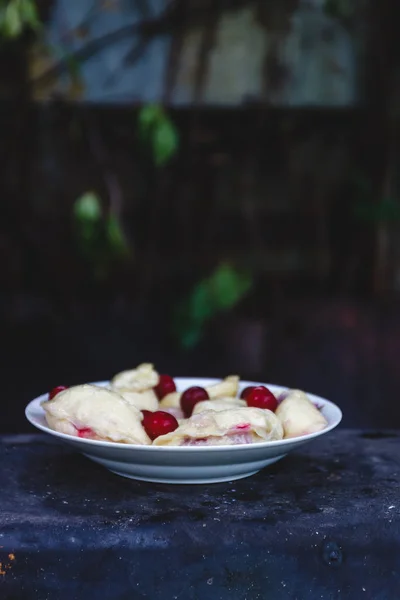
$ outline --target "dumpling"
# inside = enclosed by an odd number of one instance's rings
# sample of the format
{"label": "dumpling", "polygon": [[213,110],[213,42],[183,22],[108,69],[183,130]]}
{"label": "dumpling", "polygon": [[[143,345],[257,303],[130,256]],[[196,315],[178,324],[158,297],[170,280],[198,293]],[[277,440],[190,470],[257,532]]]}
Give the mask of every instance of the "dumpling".
{"label": "dumpling", "polygon": [[246,444],[283,439],[283,429],[281,423],[271,411],[248,407],[228,410],[218,412],[210,410],[193,415],[181,424],[175,431],[155,439],[152,444],[162,446],[212,446]]}
{"label": "dumpling", "polygon": [[209,410],[217,411],[218,412],[231,409],[244,407],[248,406],[244,400],[237,398],[228,397],[226,398],[218,398],[214,400],[208,400],[202,401],[197,403],[194,408],[192,414],[197,414],[204,411]]}
{"label": "dumpling", "polygon": [[235,375],[231,375],[222,380],[222,381],[207,387],[206,389],[210,398],[211,399],[225,397],[235,397],[238,392],[239,381],[239,377]]}
{"label": "dumpling", "polygon": [[[226,397],[234,397],[237,395],[239,383],[239,377],[235,375],[232,375],[227,377],[220,382],[209,386],[205,388],[208,394],[210,399]],[[164,397],[160,402],[160,408],[179,408],[180,404],[181,392],[172,392]]]}
{"label": "dumpling", "polygon": [[180,408],[180,400],[182,393],[180,392],[171,392],[161,399],[159,403],[159,407],[163,410],[167,408],[176,408],[176,409]]}
{"label": "dumpling", "polygon": [[138,391],[138,392],[154,388],[159,383],[159,375],[152,364],[148,363],[143,363],[134,369],[121,372],[114,376],[111,383],[114,388],[121,389],[127,389],[133,391]]}
{"label": "dumpling", "polygon": [[59,393],[54,399],[42,403],[48,425],[53,429],[59,432],[79,437],[116,442],[135,444],[151,444],[150,440],[141,424],[142,415],[139,410],[129,404],[118,394],[108,389],[91,385],[79,385]]}
{"label": "dumpling", "polygon": [[124,371],[116,375],[111,382],[111,388],[123,396],[128,403],[140,410],[156,411],[158,407],[158,399],[153,388],[159,383],[159,375],[154,369],[153,365],[149,363],[143,363],[135,369]]}
{"label": "dumpling", "polygon": [[279,405],[275,412],[276,415],[283,425],[285,439],[286,438],[296,437],[320,431],[324,429],[328,424],[326,419],[310,400],[306,394],[299,390],[291,390],[285,397]]}
{"label": "dumpling", "polygon": [[158,408],[158,400],[156,395],[153,390],[146,390],[142,392],[136,392],[124,390],[120,390],[119,393],[126,401],[129,404],[139,410],[143,410],[156,411]]}

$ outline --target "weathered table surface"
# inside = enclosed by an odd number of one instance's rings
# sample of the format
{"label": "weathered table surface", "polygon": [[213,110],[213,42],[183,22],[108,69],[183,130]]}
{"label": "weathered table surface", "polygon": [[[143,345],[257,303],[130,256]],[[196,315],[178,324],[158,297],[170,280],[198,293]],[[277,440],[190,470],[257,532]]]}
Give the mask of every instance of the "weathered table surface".
{"label": "weathered table surface", "polygon": [[350,599],[399,600],[400,594],[400,432],[376,432],[337,430],[255,476],[237,482],[203,486],[178,486],[156,485],[119,478],[49,437],[34,435],[0,437],[0,563],[0,599],[5,600],[90,599],[123,600],[282,600]]}

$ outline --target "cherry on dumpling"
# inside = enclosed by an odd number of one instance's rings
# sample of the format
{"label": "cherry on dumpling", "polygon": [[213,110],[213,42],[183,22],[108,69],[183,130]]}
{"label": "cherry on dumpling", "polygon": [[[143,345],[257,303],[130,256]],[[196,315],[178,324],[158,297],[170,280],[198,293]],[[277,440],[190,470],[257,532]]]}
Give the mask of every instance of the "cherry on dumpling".
{"label": "cherry on dumpling", "polygon": [[146,410],[142,411],[143,415],[142,425],[150,439],[153,440],[162,435],[165,435],[174,431],[179,425],[177,419],[172,415],[163,411],[150,412],[150,411]]}
{"label": "cherry on dumpling", "polygon": [[190,417],[196,404],[202,401],[209,400],[209,396],[207,392],[204,388],[198,386],[194,386],[187,389],[182,395],[180,401],[181,407],[184,413],[185,417]]}
{"label": "cherry on dumpling", "polygon": [[49,400],[51,400],[57,395],[61,392],[67,389],[69,389],[65,386],[58,386],[54,388],[49,392]]}
{"label": "cherry on dumpling", "polygon": [[278,405],[278,401],[271,391],[264,386],[255,386],[248,392],[245,398],[247,405],[250,407],[265,409],[275,412]]}
{"label": "cherry on dumpling", "polygon": [[244,388],[241,393],[240,396],[241,399],[246,400],[248,394],[253,390],[255,386],[248,386]]}
{"label": "cherry on dumpling", "polygon": [[159,376],[159,380],[158,384],[153,388],[159,400],[161,400],[167,395],[171,393],[176,392],[176,386],[173,378],[169,375],[164,374]]}

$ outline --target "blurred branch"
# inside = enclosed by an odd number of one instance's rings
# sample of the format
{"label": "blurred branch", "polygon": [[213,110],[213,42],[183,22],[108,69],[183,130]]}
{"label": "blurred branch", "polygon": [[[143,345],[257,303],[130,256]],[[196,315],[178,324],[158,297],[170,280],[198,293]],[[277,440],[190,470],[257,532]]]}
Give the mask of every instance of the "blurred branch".
{"label": "blurred branch", "polygon": [[[69,54],[70,60],[81,62],[89,59],[108,46],[135,35],[142,37],[134,51],[134,56],[140,56],[143,49],[143,39],[146,44],[153,38],[160,35],[173,34],[179,31],[204,24],[204,19],[210,17],[210,13],[219,14],[226,10],[234,10],[247,4],[246,0],[221,1],[217,7],[197,6],[188,12],[185,16],[185,22],[181,17],[181,4],[176,0],[172,0],[158,18],[145,19],[138,23],[127,25],[108,33],[97,39],[90,41],[83,47]],[[62,60],[37,77],[30,81],[29,85],[44,85],[68,71],[68,65]]]}
{"label": "blurred branch", "polygon": [[[131,50],[125,56],[118,69],[113,71],[113,72],[108,78],[106,82],[107,86],[111,85],[120,75],[120,71],[124,69],[125,66],[133,66],[143,56],[147,49],[149,43],[153,36],[146,35],[142,35]],[[154,19],[151,15],[151,11],[147,0],[137,0],[137,4],[142,16],[143,21]]]}
{"label": "blurred branch", "polygon": [[[148,21],[150,22],[129,25],[112,32],[90,42],[80,49],[70,53],[68,57],[70,61],[78,62],[82,62],[87,60],[109,45],[120,41],[134,34],[142,34],[146,31],[154,28],[159,22]],[[30,81],[30,85],[34,86],[39,85],[46,85],[55,79],[69,71],[69,66],[66,60],[62,60],[50,68],[45,72]]]}

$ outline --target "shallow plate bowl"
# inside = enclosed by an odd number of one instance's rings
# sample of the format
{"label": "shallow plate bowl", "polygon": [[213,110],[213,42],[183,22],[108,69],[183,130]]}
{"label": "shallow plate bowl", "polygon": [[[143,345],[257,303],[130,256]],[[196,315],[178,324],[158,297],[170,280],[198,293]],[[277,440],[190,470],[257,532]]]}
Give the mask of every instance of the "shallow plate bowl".
{"label": "shallow plate bowl", "polygon": [[[245,445],[208,447],[168,447],[132,445],[83,439],[57,432],[47,426],[41,402],[47,399],[47,393],[31,401],[26,408],[25,414],[29,422],[37,428],[69,444],[92,460],[102,465],[114,473],[129,478],[151,482],[175,484],[200,484],[230,481],[247,477],[276,462],[294,450],[316,438],[326,434],[337,426],[342,418],[341,410],[332,402],[312,394],[308,394],[309,398],[318,406],[329,423],[324,430],[296,438]],[[174,378],[179,392],[193,386],[205,387],[221,381],[217,379],[194,378]],[[278,394],[288,389],[282,386],[246,381],[240,381],[240,391],[250,385],[266,385],[273,393]],[[106,386],[109,382],[97,382],[96,385]]]}

